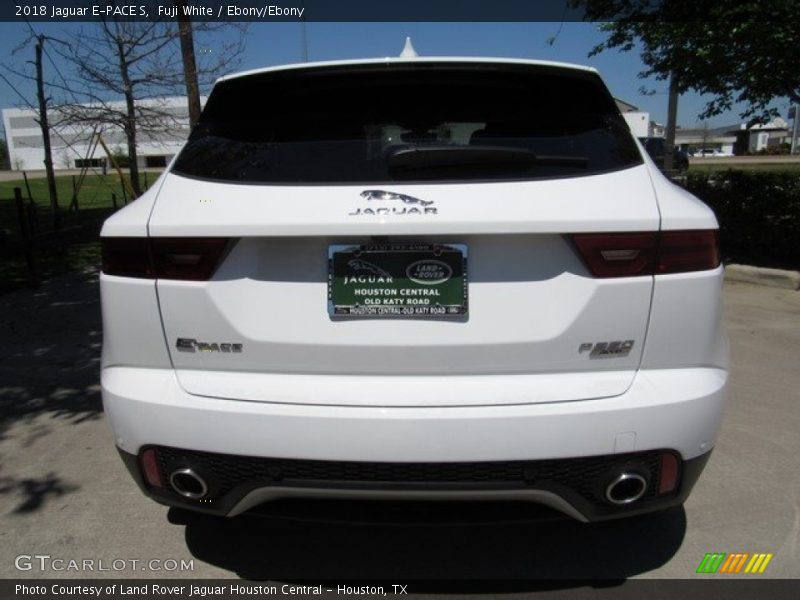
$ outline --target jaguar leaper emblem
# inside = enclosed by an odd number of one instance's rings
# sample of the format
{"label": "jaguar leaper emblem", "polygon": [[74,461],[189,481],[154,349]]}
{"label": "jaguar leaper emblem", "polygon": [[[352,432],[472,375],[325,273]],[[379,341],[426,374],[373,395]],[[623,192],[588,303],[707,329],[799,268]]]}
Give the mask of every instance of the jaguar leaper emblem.
{"label": "jaguar leaper emblem", "polygon": [[433,204],[433,201],[419,199],[415,197],[407,195],[381,190],[364,190],[360,195],[368,200],[399,200],[406,204],[418,204],[422,206],[428,206]]}

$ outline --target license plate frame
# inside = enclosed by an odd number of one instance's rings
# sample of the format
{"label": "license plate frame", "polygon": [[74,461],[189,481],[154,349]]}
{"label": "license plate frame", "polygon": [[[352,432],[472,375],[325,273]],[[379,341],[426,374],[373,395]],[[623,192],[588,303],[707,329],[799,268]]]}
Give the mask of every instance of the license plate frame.
{"label": "license plate frame", "polygon": [[379,243],[330,245],[328,249],[328,312],[331,319],[465,319],[468,315],[468,296],[467,245],[458,243]]}

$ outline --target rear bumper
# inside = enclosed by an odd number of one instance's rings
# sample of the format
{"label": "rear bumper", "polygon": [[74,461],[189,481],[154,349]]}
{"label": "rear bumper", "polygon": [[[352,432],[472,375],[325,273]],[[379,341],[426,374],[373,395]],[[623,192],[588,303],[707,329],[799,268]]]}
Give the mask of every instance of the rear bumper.
{"label": "rear bumper", "polygon": [[[456,482],[405,481],[361,481],[332,479],[328,476],[316,480],[284,479],[274,467],[259,473],[253,472],[252,463],[257,460],[268,465],[287,461],[148,447],[158,453],[162,481],[166,482],[170,473],[182,468],[190,467],[208,484],[209,494],[202,499],[188,499],[178,494],[166,483],[161,487],[154,487],[145,482],[140,457],[120,450],[120,455],[134,479],[146,495],[163,504],[221,516],[235,516],[268,501],[287,498],[320,499],[439,501],[504,501],[531,502],[549,507],[580,521],[599,521],[637,515],[678,506],[686,500],[710,456],[710,452],[686,461],[678,460],[678,482],[674,490],[663,494],[658,491],[662,471],[659,459],[662,452],[649,452],[579,459],[501,463],[508,477],[503,481],[478,481],[466,479]],[[609,481],[622,471],[644,473],[648,479],[647,492],[632,504],[613,505],[604,498],[604,490]],[[365,465],[369,469],[412,471],[421,464],[353,463],[344,470],[357,470]],[[454,470],[462,473],[470,468],[470,463],[430,463],[430,469],[440,471]],[[342,472],[342,463],[315,461],[314,468]],[[232,466],[229,472],[220,470],[226,463]],[[521,476],[515,480],[516,468]]]}
{"label": "rear bumper", "polygon": [[[135,455],[150,445],[236,457],[384,463],[451,463],[505,461],[537,461],[619,456],[620,461],[648,450],[672,450],[681,457],[681,482],[677,493],[620,509],[580,501],[562,489],[549,489],[545,486],[489,488],[466,486],[438,489],[371,485],[367,490],[329,482],[319,485],[267,485],[252,480],[215,506],[189,505],[175,494],[141,486],[158,501],[221,514],[234,514],[270,497],[321,495],[416,497],[422,493],[439,498],[519,498],[545,503],[586,521],[661,509],[683,502],[703,467],[716,438],[722,413],[728,372],[711,368],[640,371],[629,391],[617,397],[575,402],[482,407],[413,408],[350,407],[231,401],[193,396],[181,390],[172,370],[109,367],[102,371],[103,402],[119,448],[138,481],[142,481]],[[503,385],[503,376],[496,376],[498,387]]]}

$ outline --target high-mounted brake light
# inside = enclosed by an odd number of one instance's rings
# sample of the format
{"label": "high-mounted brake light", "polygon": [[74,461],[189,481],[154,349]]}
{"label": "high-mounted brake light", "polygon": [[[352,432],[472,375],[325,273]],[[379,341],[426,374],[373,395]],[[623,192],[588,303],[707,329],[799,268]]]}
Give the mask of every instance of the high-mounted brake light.
{"label": "high-mounted brake light", "polygon": [[103,262],[103,270],[105,274],[127,277],[203,281],[210,279],[219,264],[229,240],[225,238],[122,238],[106,237],[101,239]]}
{"label": "high-mounted brake light", "polygon": [[720,264],[717,230],[681,230],[677,231],[649,232],[573,234],[571,238],[587,268],[594,277],[602,278],[623,277],[676,273],[714,269]]}

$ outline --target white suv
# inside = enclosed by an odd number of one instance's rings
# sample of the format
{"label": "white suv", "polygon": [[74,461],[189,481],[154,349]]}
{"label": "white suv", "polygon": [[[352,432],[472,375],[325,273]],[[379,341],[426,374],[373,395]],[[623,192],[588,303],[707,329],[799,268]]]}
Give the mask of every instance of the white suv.
{"label": "white suv", "polygon": [[588,522],[662,509],[684,502],[707,460],[719,428],[727,381],[727,351],[720,307],[722,278],[715,216],[702,202],[666,180],[634,139],[596,71],[584,67],[522,60],[415,58],[305,64],[247,72],[219,80],[189,141],[155,186],[104,224],[101,286],[104,330],[102,385],[104,404],[122,457],[145,493],[161,503],[232,516],[273,498],[291,497],[529,500]]}

